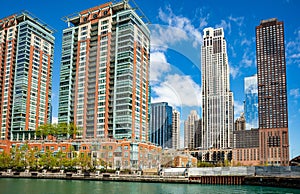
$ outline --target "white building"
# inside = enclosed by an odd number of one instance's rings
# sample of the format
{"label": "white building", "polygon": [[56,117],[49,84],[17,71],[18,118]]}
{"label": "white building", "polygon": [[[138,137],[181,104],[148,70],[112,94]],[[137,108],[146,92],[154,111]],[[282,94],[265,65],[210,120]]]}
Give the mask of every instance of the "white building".
{"label": "white building", "polygon": [[216,149],[223,149],[231,147],[231,139],[233,128],[233,95],[230,90],[229,75],[229,68],[226,47],[226,42],[224,36],[224,32],[222,28],[215,29],[211,28],[204,28],[203,43],[201,50],[202,80],[202,119],[202,145],[203,149],[215,148]]}
{"label": "white building", "polygon": [[175,149],[179,149],[180,147],[180,114],[177,110],[173,110],[172,117],[172,148]]}
{"label": "white building", "polygon": [[199,121],[199,116],[195,110],[192,110],[190,113],[190,114],[187,119],[184,123],[184,146],[185,148],[194,149],[195,147],[195,133],[196,125],[195,123],[198,119]]}

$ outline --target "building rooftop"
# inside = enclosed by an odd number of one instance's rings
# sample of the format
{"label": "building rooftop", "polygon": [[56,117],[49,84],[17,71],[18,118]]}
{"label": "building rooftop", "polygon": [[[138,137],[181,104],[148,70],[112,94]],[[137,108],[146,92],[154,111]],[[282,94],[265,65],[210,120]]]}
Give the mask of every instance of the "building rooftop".
{"label": "building rooftop", "polygon": [[11,15],[7,17],[0,19],[0,29],[2,29],[3,25],[6,25],[7,27],[11,25],[14,25],[14,21],[16,20],[19,22],[26,21],[24,20],[29,20],[33,22],[43,29],[51,34],[52,34],[57,31],[55,29],[51,27],[40,19],[33,15],[33,14],[26,10],[24,10],[17,13]]}
{"label": "building rooftop", "polygon": [[69,26],[69,22],[70,23],[74,25],[78,25],[80,22],[80,17],[81,17],[88,14],[99,12],[108,8],[111,8],[113,12],[116,12],[121,10],[125,10],[132,9],[139,12],[138,15],[140,15],[140,17],[142,20],[143,18],[145,23],[150,23],[149,19],[147,18],[143,12],[138,6],[135,2],[134,0],[131,0],[135,7],[132,7],[129,3],[128,4],[129,0],[123,0],[119,2],[110,2],[99,5],[82,11],[75,13],[69,15],[62,18],[62,20],[68,23]]}

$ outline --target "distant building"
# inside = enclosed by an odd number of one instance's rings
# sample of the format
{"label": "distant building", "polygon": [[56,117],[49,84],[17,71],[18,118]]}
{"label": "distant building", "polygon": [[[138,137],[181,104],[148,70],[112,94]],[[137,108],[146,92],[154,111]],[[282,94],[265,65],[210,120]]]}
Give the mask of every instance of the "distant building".
{"label": "distant building", "polygon": [[161,165],[164,167],[197,167],[197,158],[193,157],[189,152],[189,151],[184,150],[166,149],[162,151],[161,160]]}
{"label": "distant building", "polygon": [[202,119],[198,119],[200,120],[196,120],[195,122],[195,126],[194,141],[194,148],[196,149],[201,147],[202,145]]}
{"label": "distant building", "polygon": [[141,141],[146,141],[150,138],[148,137],[149,117],[149,74],[150,36],[150,32],[147,25],[130,5],[125,0],[118,3],[106,3],[80,12],[64,18],[69,26],[63,30],[61,63],[58,120],[59,123],[68,123],[73,122],[83,130],[82,138],[105,138],[107,137],[120,139],[124,138]]}
{"label": "distant building", "polygon": [[180,114],[177,110],[173,110],[172,117],[172,148],[175,149],[179,149],[180,147]]}
{"label": "distant building", "polygon": [[236,119],[235,124],[234,130],[237,131],[247,130],[246,129],[246,121],[244,115],[244,113],[242,113],[240,117]]}
{"label": "distant building", "polygon": [[197,127],[195,122],[198,120],[199,120],[199,116],[195,110],[192,110],[188,116],[187,120],[184,123],[184,147],[190,149],[194,149],[195,147],[195,133],[196,127]]}
{"label": "distant building", "polygon": [[284,33],[284,26],[283,22],[276,19],[269,19],[267,20],[262,20],[259,26],[256,27],[256,44],[257,66],[258,96],[258,105],[259,127],[260,134],[259,138],[260,146],[260,156],[261,164],[278,165],[287,166],[289,163],[289,147],[288,124],[287,96],[286,81],[286,65],[285,56]]}
{"label": "distant building", "polygon": [[173,119],[172,111],[172,107],[167,104],[169,103],[165,102],[160,102],[156,103],[152,103],[151,106],[150,127],[150,141],[155,144],[160,146],[163,148],[171,148],[172,146],[172,138],[173,134],[172,129],[172,117]]}
{"label": "distant building", "polygon": [[232,132],[234,127],[233,100],[233,94],[230,90],[229,72],[229,68],[227,55],[226,40],[225,40],[223,28],[219,28],[215,29],[211,28],[205,28],[203,36],[203,44],[201,48],[201,60],[202,82],[202,135],[203,133],[202,142],[202,148],[207,149],[211,148],[218,149],[226,149],[231,147]]}
{"label": "distant building", "polygon": [[249,130],[252,128],[258,128],[258,98],[257,79],[257,74],[254,75],[249,77],[245,77],[244,80],[244,84],[245,102],[244,107],[246,123],[246,129]]}
{"label": "distant building", "polygon": [[27,12],[21,12],[7,17],[0,20],[0,110],[0,123],[1,129],[0,138],[8,140],[26,140],[35,138],[35,131],[39,125],[46,123],[51,123],[51,105],[52,83],[52,71],[54,47],[54,38],[53,34],[54,30],[34,16]]}

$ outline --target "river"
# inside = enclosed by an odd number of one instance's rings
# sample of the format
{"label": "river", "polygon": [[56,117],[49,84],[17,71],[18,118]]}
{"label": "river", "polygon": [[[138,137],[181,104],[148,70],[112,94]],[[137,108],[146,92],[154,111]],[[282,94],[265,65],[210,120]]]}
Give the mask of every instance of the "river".
{"label": "river", "polygon": [[238,186],[216,185],[187,184],[150,183],[124,182],[96,181],[65,180],[39,179],[32,179],[4,178],[0,178],[0,194],[128,194],[178,194],[211,193],[230,194],[234,193],[239,194],[257,194],[255,193],[264,194],[299,194],[300,190],[294,189],[251,186]]}

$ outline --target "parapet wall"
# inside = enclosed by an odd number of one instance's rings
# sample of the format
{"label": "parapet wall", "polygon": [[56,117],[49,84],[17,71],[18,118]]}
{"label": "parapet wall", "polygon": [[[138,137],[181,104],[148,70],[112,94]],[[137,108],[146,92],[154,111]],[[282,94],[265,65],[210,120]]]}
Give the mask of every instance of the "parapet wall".
{"label": "parapet wall", "polygon": [[288,177],[300,177],[300,166],[286,166],[288,167],[282,166],[269,166],[267,167],[255,167],[255,172],[257,176],[268,176],[275,177],[273,176]]}
{"label": "parapet wall", "polygon": [[162,176],[177,176],[179,175],[189,177],[212,176],[258,176],[281,177],[300,177],[300,166],[278,167],[273,166],[269,166],[267,167],[214,167],[192,168],[171,168],[163,169],[160,174]]}
{"label": "parapet wall", "polygon": [[255,167],[211,167],[207,168],[191,168],[187,169],[188,175],[189,176],[254,176],[255,174]]}

